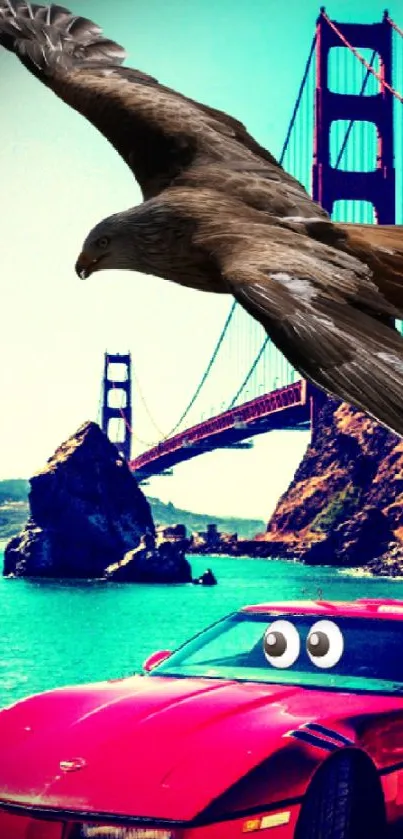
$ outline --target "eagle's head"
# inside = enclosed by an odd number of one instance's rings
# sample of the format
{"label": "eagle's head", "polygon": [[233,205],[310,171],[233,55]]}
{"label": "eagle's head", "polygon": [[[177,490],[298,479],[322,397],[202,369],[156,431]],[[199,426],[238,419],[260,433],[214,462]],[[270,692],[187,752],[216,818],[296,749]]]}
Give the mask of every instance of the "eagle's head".
{"label": "eagle's head", "polygon": [[85,241],[75,266],[76,272],[81,279],[86,279],[94,272],[107,269],[139,270],[138,261],[138,249],[136,245],[136,221],[131,210],[115,214],[97,224],[90,232]]}
{"label": "eagle's head", "polygon": [[76,272],[81,279],[85,279],[95,272],[107,269],[120,269],[134,271],[144,274],[150,274],[200,288],[200,276],[192,280],[190,275],[192,271],[206,261],[206,257],[193,242],[193,231],[194,225],[178,213],[175,203],[164,198],[157,197],[131,209],[115,214],[97,224],[87,236],[76,264]]}

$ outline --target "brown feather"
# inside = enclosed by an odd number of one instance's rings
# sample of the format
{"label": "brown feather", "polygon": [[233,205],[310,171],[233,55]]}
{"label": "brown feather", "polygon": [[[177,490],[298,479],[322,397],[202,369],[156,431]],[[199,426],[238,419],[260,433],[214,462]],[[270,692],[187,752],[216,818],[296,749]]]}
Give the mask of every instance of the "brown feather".
{"label": "brown feather", "polygon": [[343,247],[348,251],[370,267],[374,282],[386,298],[403,313],[403,226],[395,226],[339,224],[336,226],[345,233],[347,238]]}
{"label": "brown feather", "polygon": [[[25,66],[60,97],[92,122],[109,140],[129,165],[148,200],[140,207],[100,223],[87,240],[84,264],[104,267],[124,267],[158,275],[187,286],[220,293],[230,292],[265,328],[275,344],[304,376],[329,392],[362,408],[389,428],[403,435],[403,339],[383,321],[403,317],[403,247],[401,229],[334,224],[293,177],[285,172],[269,152],[261,147],[235,118],[176,93],[140,71],[120,66],[126,54],[121,46],[104,38],[99,26],[58,6],[40,6],[13,0],[0,0],[0,45],[15,52]],[[97,248],[100,225],[108,236],[109,227],[118,234],[100,263]]]}
{"label": "brown feather", "polygon": [[325,211],[313,203],[302,185],[283,170],[274,157],[251,136],[241,122],[219,110],[196,102],[158,83],[156,79],[137,70],[120,66],[125,54],[124,49],[111,41],[105,40],[99,27],[86,19],[74,16],[62,7],[50,6],[50,12],[45,14],[43,6],[32,6],[32,18],[16,0],[0,0],[0,44],[15,52],[28,69],[67,103],[92,122],[105,136],[129,165],[140,185],[145,198],[150,198],[175,182],[192,185],[210,186],[216,182],[216,168],[220,168],[220,183],[223,190],[232,192],[258,208],[268,212],[273,211],[273,199],[280,213],[327,217]]}
{"label": "brown feather", "polygon": [[[374,281],[371,268],[348,250],[345,233],[330,222],[271,218],[220,192],[205,189],[173,188],[139,208],[139,223],[132,229],[135,242],[142,224],[153,241],[152,264],[142,263],[141,270],[183,282],[175,273],[182,256],[186,255],[187,267],[186,285],[212,290],[212,265],[216,276],[221,275],[223,285],[254,318],[260,322],[276,345],[303,376],[328,392],[357,406],[397,433],[403,435],[403,338],[382,320],[403,317],[403,309],[390,301]],[[177,248],[172,230],[181,230],[187,238]],[[204,251],[210,256],[210,266],[202,265],[196,256]],[[202,274],[205,269],[207,274],[203,285]],[[143,253],[149,258],[150,248]]]}

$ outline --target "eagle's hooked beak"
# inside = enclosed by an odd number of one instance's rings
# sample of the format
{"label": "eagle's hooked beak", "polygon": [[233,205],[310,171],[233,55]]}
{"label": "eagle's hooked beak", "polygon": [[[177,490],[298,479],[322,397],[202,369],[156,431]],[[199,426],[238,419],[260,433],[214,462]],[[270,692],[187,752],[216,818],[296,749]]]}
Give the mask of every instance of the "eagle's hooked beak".
{"label": "eagle's hooked beak", "polygon": [[107,254],[103,254],[96,258],[90,257],[84,250],[78,258],[75,267],[76,272],[80,279],[86,279],[95,271],[98,264]]}

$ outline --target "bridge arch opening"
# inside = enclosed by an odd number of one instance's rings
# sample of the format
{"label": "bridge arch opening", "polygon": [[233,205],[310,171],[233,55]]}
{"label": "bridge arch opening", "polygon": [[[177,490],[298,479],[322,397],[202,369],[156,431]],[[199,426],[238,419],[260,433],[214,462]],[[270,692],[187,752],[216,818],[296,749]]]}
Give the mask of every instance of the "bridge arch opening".
{"label": "bridge arch opening", "polygon": [[[354,95],[373,96],[379,93],[380,83],[377,78],[370,74],[366,81],[365,90],[361,93],[362,86],[367,74],[366,68],[345,45],[332,47],[329,51],[328,64],[328,87],[331,92],[344,95]],[[381,62],[380,55],[369,48],[358,48],[359,53],[367,63],[371,65],[375,72],[379,73],[381,69]]]}
{"label": "bridge arch opening", "polygon": [[112,381],[117,383],[127,381],[128,375],[128,370],[127,365],[122,363],[116,362],[108,362],[107,373],[108,380]]}
{"label": "bridge arch opening", "polygon": [[[338,119],[332,122],[330,128],[330,165],[343,171],[368,172],[374,171],[377,167],[378,135],[376,123],[365,120]],[[348,143],[344,142],[348,135]]]}
{"label": "bridge arch opening", "polygon": [[375,209],[373,204],[369,201],[345,200],[341,199],[334,202],[332,215],[335,220],[342,220],[345,222],[350,222],[366,224],[372,224],[376,223]]}
{"label": "bridge arch opening", "polygon": [[108,427],[107,434],[110,441],[117,444],[125,443],[125,437],[126,433],[125,424],[123,418],[114,418],[109,419],[108,423]]}
{"label": "bridge arch opening", "polygon": [[125,390],[116,386],[108,391],[107,399],[107,403],[108,407],[117,408],[123,408],[127,407],[128,401],[127,394]]}

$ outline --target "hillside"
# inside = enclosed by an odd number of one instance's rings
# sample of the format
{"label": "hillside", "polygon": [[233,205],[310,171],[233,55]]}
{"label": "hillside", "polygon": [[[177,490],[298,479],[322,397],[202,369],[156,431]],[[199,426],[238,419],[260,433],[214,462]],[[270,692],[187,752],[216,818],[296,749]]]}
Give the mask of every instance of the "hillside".
{"label": "hillside", "polygon": [[[180,523],[184,524],[190,532],[206,530],[208,524],[216,523],[219,530],[230,533],[237,532],[240,537],[250,537],[265,530],[265,523],[260,520],[251,520],[232,517],[225,518],[195,513],[177,508],[171,503],[166,504],[155,498],[147,498],[150,504],[155,525],[170,525]],[[22,479],[12,479],[0,481],[0,541],[7,540],[19,532],[27,520],[29,513],[28,497],[29,487],[29,481]]]}
{"label": "hillside", "polygon": [[333,399],[327,399],[318,418],[317,430],[289,488],[280,499],[268,525],[264,540],[272,544],[278,556],[298,556],[306,563],[345,566],[366,566],[375,573],[395,576],[403,574],[403,441],[357,409]]}

